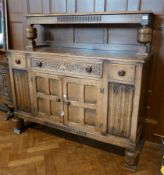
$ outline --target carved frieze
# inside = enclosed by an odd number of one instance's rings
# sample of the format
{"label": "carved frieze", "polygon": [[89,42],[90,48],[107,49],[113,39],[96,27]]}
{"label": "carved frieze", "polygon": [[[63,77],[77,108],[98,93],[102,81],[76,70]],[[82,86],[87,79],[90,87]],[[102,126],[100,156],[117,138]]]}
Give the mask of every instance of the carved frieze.
{"label": "carved frieze", "polygon": [[86,137],[87,133],[82,131],[81,130],[72,128],[68,126],[64,126],[63,124],[63,126],[48,122],[44,122],[45,125],[53,128],[58,129],[62,131],[68,132],[74,134]]}
{"label": "carved frieze", "polygon": [[54,61],[49,60],[49,61],[37,58],[32,58],[32,67],[35,68],[39,68],[53,70],[58,72],[67,73],[72,73],[85,75],[90,76],[97,77],[101,78],[102,77],[103,69],[103,63],[99,62],[100,63],[92,63],[74,62],[71,61],[71,62],[63,60],[57,59],[59,60],[52,60]]}

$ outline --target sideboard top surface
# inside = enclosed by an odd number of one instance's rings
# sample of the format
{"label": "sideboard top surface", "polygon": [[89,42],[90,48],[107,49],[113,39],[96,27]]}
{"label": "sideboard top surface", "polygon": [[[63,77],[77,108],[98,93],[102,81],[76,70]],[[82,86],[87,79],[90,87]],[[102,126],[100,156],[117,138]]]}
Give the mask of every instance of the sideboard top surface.
{"label": "sideboard top surface", "polygon": [[80,59],[81,61],[85,59],[93,61],[116,61],[136,63],[143,63],[152,56],[150,55],[152,54],[146,55],[137,55],[136,52],[126,51],[120,51],[122,52],[114,51],[97,50],[83,49],[64,48],[40,47],[38,48],[30,50],[22,51],[13,50],[9,50],[9,54],[10,52],[15,53],[22,53],[34,55],[38,56],[39,54],[40,58],[42,56],[48,58],[49,56],[52,60],[54,55],[55,59],[57,57],[70,59]]}

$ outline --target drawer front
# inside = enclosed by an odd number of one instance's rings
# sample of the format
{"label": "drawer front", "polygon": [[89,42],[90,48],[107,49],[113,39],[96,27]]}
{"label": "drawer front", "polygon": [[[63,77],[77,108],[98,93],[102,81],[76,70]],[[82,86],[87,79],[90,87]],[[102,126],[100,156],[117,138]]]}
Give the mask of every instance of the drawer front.
{"label": "drawer front", "polygon": [[112,64],[110,65],[109,66],[109,77],[110,81],[120,81],[124,83],[125,81],[125,83],[129,82],[130,83],[134,83],[135,73],[135,65],[128,65],[116,64]]}
{"label": "drawer front", "polygon": [[25,55],[17,54],[13,54],[11,58],[12,60],[12,66],[15,68],[26,68],[27,66],[26,59]]}
{"label": "drawer front", "polygon": [[31,64],[32,68],[35,68],[43,70],[48,70],[57,72],[62,73],[68,73],[76,75],[84,75],[88,76],[101,78],[103,73],[103,63],[101,62],[89,63],[74,61],[60,60],[46,60],[42,59],[32,58],[31,60]]}

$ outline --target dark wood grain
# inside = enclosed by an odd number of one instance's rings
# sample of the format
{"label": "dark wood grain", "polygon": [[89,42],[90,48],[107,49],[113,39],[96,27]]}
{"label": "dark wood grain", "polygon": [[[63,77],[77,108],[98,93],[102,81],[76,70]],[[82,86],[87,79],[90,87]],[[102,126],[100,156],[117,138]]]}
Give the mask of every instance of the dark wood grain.
{"label": "dark wood grain", "polygon": [[[17,105],[17,109],[22,110],[26,112],[30,112],[31,109],[30,102],[29,90],[28,85],[28,75],[26,71],[22,70],[13,70],[14,78],[14,80],[18,82],[18,83],[15,84],[15,91],[17,98],[16,96],[17,101],[16,99]],[[21,87],[25,86],[24,87],[24,88]]]}

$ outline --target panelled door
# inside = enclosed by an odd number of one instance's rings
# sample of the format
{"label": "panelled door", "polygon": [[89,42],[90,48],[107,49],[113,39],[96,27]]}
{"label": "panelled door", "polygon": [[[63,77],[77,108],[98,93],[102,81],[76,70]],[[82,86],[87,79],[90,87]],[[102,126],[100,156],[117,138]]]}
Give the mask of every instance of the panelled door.
{"label": "panelled door", "polygon": [[32,86],[33,97],[32,101],[33,105],[33,113],[35,116],[39,116],[43,119],[49,119],[52,121],[62,123],[70,127],[80,129],[80,128],[86,131],[99,131],[101,126],[101,122],[102,98],[100,91],[100,84],[98,80],[88,80],[77,78],[66,77],[62,76],[54,75],[38,72],[32,72]]}
{"label": "panelled door", "polygon": [[34,115],[36,115],[42,117],[44,120],[45,118],[48,119],[53,120],[57,122],[63,123],[64,121],[63,117],[64,117],[63,111],[62,94],[62,88],[63,90],[62,83],[62,77],[56,75],[52,75],[38,72],[33,72],[32,75],[32,84],[33,100],[32,98],[33,103],[32,110]]}
{"label": "panelled door", "polygon": [[101,125],[101,112],[102,108],[101,103],[102,102],[101,97],[99,86],[99,81],[93,80],[80,79],[78,78],[64,77],[63,80],[63,98],[64,104],[65,122],[68,126],[77,128],[81,128],[87,131],[95,131],[100,129]]}

